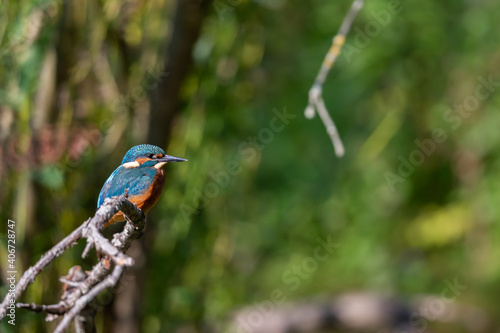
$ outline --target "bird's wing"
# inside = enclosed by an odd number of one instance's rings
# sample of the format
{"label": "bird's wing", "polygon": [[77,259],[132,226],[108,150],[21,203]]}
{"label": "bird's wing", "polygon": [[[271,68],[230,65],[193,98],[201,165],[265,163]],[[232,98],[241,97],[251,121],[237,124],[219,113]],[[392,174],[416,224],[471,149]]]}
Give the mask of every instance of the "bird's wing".
{"label": "bird's wing", "polygon": [[113,180],[115,176],[120,170],[120,168],[117,168],[108,178],[102,188],[100,192],[97,204],[97,208],[99,208],[102,204],[104,200],[104,199],[108,197],[108,194],[113,182]]}
{"label": "bird's wing", "polygon": [[149,188],[152,184],[157,170],[154,168],[140,168],[142,169],[132,168],[128,169],[126,168],[120,167],[114,171],[105,183],[100,193],[97,207],[99,208],[106,198],[123,194],[127,188],[128,190],[129,196],[134,196],[139,195]]}

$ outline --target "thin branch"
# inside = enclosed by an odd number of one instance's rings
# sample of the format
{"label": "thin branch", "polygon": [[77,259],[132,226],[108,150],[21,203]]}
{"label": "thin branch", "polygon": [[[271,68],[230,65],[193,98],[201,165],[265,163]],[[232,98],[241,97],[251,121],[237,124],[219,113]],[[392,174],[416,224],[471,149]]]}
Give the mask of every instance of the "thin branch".
{"label": "thin branch", "polygon": [[305,117],[310,119],[313,118],[316,112],[318,113],[326,128],[326,130],[330,137],[337,157],[342,157],[345,152],[344,146],[341,140],[334,122],[325,106],[322,95],[323,85],[329,73],[341,51],[341,49],[345,42],[346,36],[350,30],[351,27],[354,20],[364,4],[365,0],[354,0],[345,18],[344,19],[338,32],[334,37],[330,48],[324,59],[321,67],[314,83],[309,92],[309,100],[307,108],[305,110]]}
{"label": "thin branch", "polygon": [[66,309],[59,304],[51,305],[40,305],[33,303],[17,303],[17,307],[20,308],[35,312],[42,312],[52,314],[61,315],[65,313]]}

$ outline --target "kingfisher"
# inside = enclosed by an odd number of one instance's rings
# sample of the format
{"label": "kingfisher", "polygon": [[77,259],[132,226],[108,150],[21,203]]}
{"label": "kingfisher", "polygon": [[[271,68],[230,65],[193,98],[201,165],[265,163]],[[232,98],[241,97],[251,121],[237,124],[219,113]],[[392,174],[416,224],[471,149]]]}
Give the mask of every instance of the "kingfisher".
{"label": "kingfisher", "polygon": [[[158,200],[163,188],[165,180],[165,173],[162,167],[167,163],[188,161],[186,159],[167,155],[164,150],[159,147],[148,144],[143,144],[132,147],[128,150],[123,159],[120,166],[111,174],[103,186],[100,192],[97,204],[97,209],[101,206],[105,199],[111,197],[120,195],[128,191],[128,200],[135,204],[146,214],[155,204]],[[126,220],[120,210],[107,222],[103,226],[103,228],[115,223]]]}

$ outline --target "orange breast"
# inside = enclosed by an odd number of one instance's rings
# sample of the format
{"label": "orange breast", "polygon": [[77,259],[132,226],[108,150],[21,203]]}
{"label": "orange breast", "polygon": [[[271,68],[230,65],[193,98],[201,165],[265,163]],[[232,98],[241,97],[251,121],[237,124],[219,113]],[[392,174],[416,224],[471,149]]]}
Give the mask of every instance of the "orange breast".
{"label": "orange breast", "polygon": [[[129,197],[128,200],[133,203],[145,213],[146,213],[155,205],[159,198],[161,194],[164,185],[165,179],[165,174],[163,169],[159,169],[155,176],[154,180],[151,186],[143,193],[139,195]],[[120,210],[107,222],[103,226],[103,228],[115,223],[120,222],[125,220],[123,214]]]}

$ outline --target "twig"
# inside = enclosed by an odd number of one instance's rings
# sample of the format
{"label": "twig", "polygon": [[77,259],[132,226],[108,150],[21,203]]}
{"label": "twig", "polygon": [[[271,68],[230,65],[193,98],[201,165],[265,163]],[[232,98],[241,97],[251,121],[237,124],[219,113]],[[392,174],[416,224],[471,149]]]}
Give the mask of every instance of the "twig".
{"label": "twig", "polygon": [[[87,255],[90,248],[95,246],[97,251],[105,255],[89,272],[84,272],[79,265],[71,268],[68,276],[61,278],[61,281],[65,283],[64,292],[59,303],[51,305],[44,305],[17,303],[17,307],[37,312],[44,312],[49,314],[46,320],[52,320],[60,315],[64,315],[63,319],[56,328],[55,332],[63,332],[76,316],[76,325],[79,330],[85,332],[93,329],[93,317],[96,311],[88,305],[100,292],[117,284],[126,266],[133,265],[134,261],[123,253],[130,247],[133,240],[139,238],[145,225],[145,217],[142,211],[126,199],[126,194],[105,200],[92,219],[89,219],[45,254],[34,266],[29,268],[22,276],[13,294],[7,294],[0,307],[0,320],[6,315],[7,306],[18,298],[35,279],[38,274],[54,259],[74,244],[81,238],[87,238],[87,246],[83,254]],[[120,210],[124,213],[127,221],[123,231],[114,235],[112,242],[101,235],[100,231],[104,223]],[[110,275],[112,269],[111,262],[115,265]]]}
{"label": "twig", "polygon": [[324,59],[321,67],[313,85],[309,92],[309,100],[307,108],[305,110],[305,118],[312,119],[317,111],[326,128],[326,130],[330,137],[337,157],[342,157],[345,152],[344,146],[341,140],[334,122],[325,106],[322,95],[323,85],[339,54],[354,20],[364,4],[365,0],[354,0],[338,32],[334,37],[332,41],[332,45],[329,50]]}
{"label": "twig", "polygon": [[61,315],[65,313],[66,309],[59,304],[51,305],[40,305],[33,303],[17,303],[17,307],[20,308],[26,309],[35,312],[42,312],[52,314]]}

